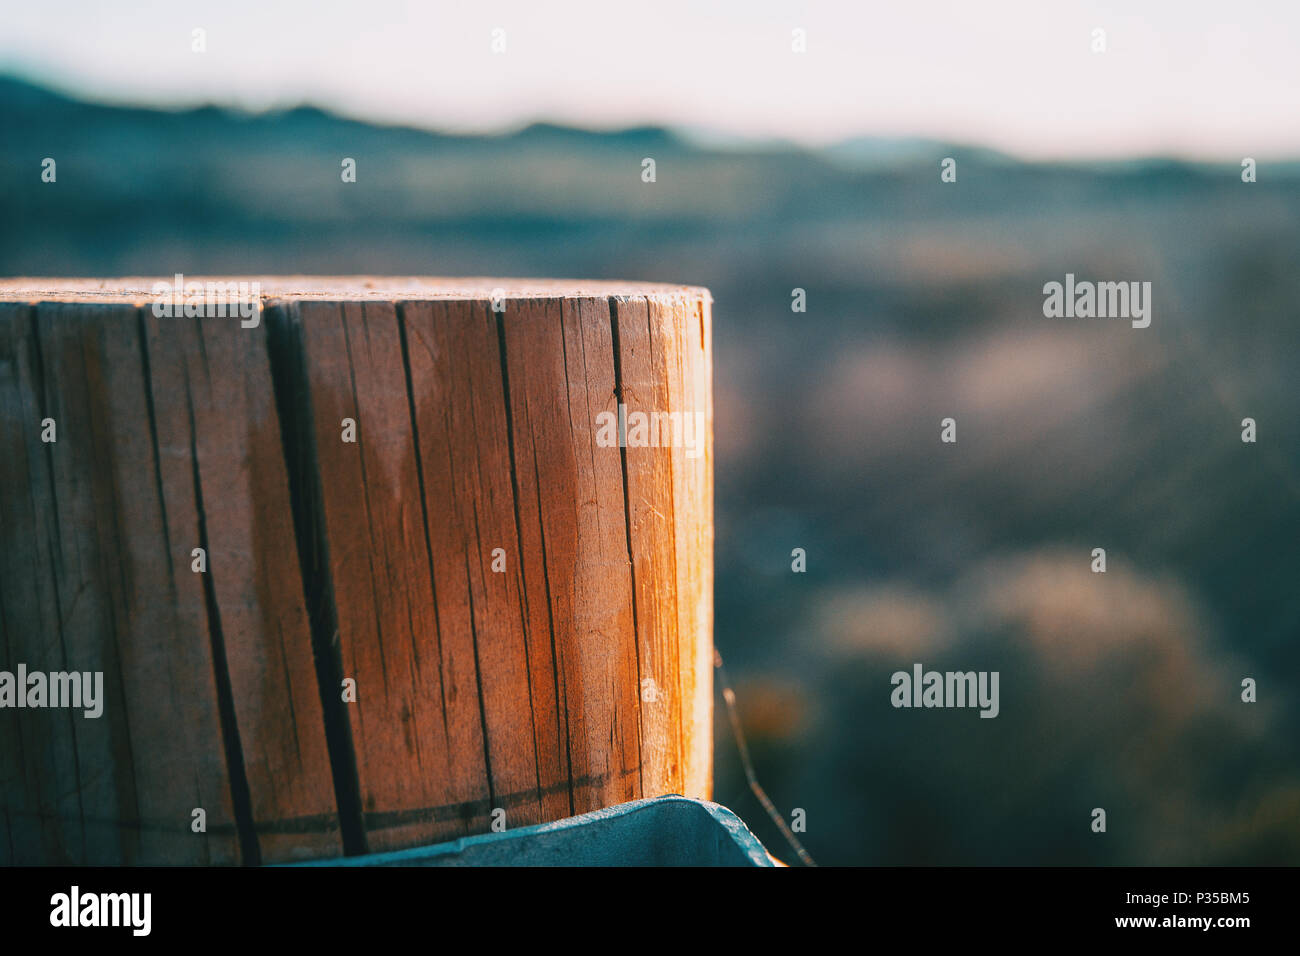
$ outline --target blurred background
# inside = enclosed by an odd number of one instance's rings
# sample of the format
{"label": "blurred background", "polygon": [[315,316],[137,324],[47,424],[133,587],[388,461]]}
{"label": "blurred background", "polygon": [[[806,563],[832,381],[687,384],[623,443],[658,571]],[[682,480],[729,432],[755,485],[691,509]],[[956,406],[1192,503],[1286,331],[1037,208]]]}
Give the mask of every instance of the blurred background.
{"label": "blurred background", "polygon": [[[357,273],[621,278],[707,285],[715,295],[716,643],[729,664],[759,776],[783,811],[807,810],[806,845],[819,862],[835,864],[1295,864],[1300,862],[1300,383],[1300,7],[1243,1],[1227,16],[1208,3],[1002,3],[989,10],[942,2],[882,11],[831,3],[596,5],[246,4],[50,3],[6,10],[0,62],[0,275]],[[1000,670],[1001,714],[891,708],[889,674],[918,662],[937,670]],[[1042,317],[1044,282],[1078,278],[1152,282],[1152,324]],[[738,812],[777,855],[793,858],[746,787],[721,708],[717,713],[715,798]],[[958,443],[939,443],[939,421],[956,418]],[[1092,807],[1107,809],[1107,834],[1090,832]],[[1244,677],[1258,681],[1258,704],[1240,701]],[[943,158],[957,160],[957,183],[939,182]],[[1107,549],[1107,574],[1090,572],[1094,547]],[[1258,183],[1242,183],[1242,158],[1258,161]],[[791,572],[791,549],[807,550],[807,573]],[[1258,422],[1258,443],[1240,441],[1244,417]],[[57,159],[57,183],[40,181],[43,158]],[[340,182],[342,158],[356,159],[356,183]],[[792,289],[806,290],[807,312],[791,312]],[[806,29],[807,53],[793,52],[794,29]],[[656,182],[640,178],[645,157],[656,160]]]}

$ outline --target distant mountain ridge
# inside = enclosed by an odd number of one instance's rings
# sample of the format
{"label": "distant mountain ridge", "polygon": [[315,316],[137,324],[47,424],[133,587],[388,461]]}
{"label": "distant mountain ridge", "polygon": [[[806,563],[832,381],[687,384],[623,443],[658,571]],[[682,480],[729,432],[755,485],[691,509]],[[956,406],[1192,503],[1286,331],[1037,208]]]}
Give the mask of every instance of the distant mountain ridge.
{"label": "distant mountain ridge", "polygon": [[518,128],[482,133],[456,133],[409,124],[374,124],[309,103],[283,108],[252,112],[215,104],[179,108],[101,103],[81,99],[11,75],[0,74],[0,113],[8,124],[24,119],[44,125],[72,116],[82,121],[111,116],[155,117],[161,121],[207,125],[220,121],[250,129],[280,124],[291,128],[344,131],[362,128],[391,136],[423,137],[433,141],[464,144],[512,142],[532,146],[622,146],[669,151],[777,152],[818,154],[846,167],[877,169],[937,156],[957,155],[986,162],[1015,163],[1015,158],[990,149],[921,138],[855,137],[821,148],[810,148],[785,140],[725,134],[707,129],[681,129],[650,124],[600,130],[538,120]]}
{"label": "distant mountain ridge", "polygon": [[[340,134],[363,132],[383,142],[438,143],[449,147],[512,144],[537,148],[641,149],[672,153],[778,155],[808,155],[847,170],[879,172],[955,157],[962,163],[989,166],[1073,165],[1099,172],[1134,172],[1160,168],[1222,166],[1157,156],[1071,163],[1036,163],[990,147],[923,137],[854,136],[817,148],[782,139],[731,134],[705,127],[679,128],[651,125],[598,129],[538,120],[516,128],[485,132],[457,132],[403,123],[373,123],[310,103],[258,111],[210,103],[189,108],[94,102],[9,74],[0,74],[0,118],[7,133],[23,133],[23,123],[45,127],[65,122],[96,123],[129,120],[145,124],[190,125],[199,130],[225,126],[247,132],[289,130],[295,133]],[[1300,176],[1299,158],[1268,164],[1274,175]]]}

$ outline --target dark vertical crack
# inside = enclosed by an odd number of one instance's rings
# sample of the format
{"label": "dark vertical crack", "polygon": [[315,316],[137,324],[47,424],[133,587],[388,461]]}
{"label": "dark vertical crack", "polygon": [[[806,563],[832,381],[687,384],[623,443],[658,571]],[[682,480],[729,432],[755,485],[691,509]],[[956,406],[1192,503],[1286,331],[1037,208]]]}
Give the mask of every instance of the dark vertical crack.
{"label": "dark vertical crack", "polygon": [[[541,482],[537,457],[535,435],[532,444],[534,471],[534,486],[538,511],[539,539],[541,545],[543,573],[551,651],[557,731],[560,725],[561,691],[559,659],[555,634],[554,614],[549,576],[549,557],[547,549],[543,507],[540,492]],[[565,691],[563,719],[565,756],[568,779],[568,789],[570,816],[576,815],[567,701],[567,691]]]}
{"label": "dark vertical crack", "polygon": [[482,671],[478,645],[478,641],[473,594],[473,588],[468,560],[468,555],[465,555],[465,563],[466,585],[469,604],[469,614],[475,671],[477,698],[481,727],[483,750],[489,796],[489,817],[495,806],[496,799],[491,765],[489,732],[487,723],[482,678]]}
{"label": "dark vertical crack", "polygon": [[[255,829],[250,788],[247,775],[234,705],[234,699],[214,579],[215,569],[210,563],[202,577],[219,718],[226,759],[232,806],[242,859],[245,865],[260,865],[260,849]],[[199,546],[210,560],[210,553],[200,471],[193,403],[188,370],[185,376],[185,394],[190,433],[190,449],[194,499],[197,518]]]}
{"label": "dark vertical crack", "polygon": [[[353,404],[352,408],[357,422],[355,438],[357,445],[362,494],[361,499],[366,521],[366,533],[369,546],[366,550],[375,627],[375,645],[378,655],[384,692],[387,696],[389,685],[379,596],[376,589],[376,574],[374,556],[376,550],[375,529],[369,497],[369,482],[366,464],[365,433],[359,426],[361,398],[358,393],[349,329],[350,324],[346,307],[339,304],[338,311],[339,322],[343,333]],[[365,320],[364,303],[361,308],[363,324]]]}
{"label": "dark vertical crack", "polygon": [[358,769],[349,716],[341,696],[343,669],[338,642],[338,615],[330,566],[323,497],[306,360],[296,307],[275,305],[264,310],[270,369],[284,452],[293,520],[328,751],[339,818],[344,855],[358,855],[367,852]]}
{"label": "dark vertical crack", "polygon": [[[540,471],[537,458],[537,434],[533,428],[530,441],[534,471],[534,487],[537,509],[539,538],[542,554],[542,561],[552,665],[557,731],[561,723],[561,699],[563,695],[563,728],[565,765],[568,778],[568,792],[570,816],[576,815],[571,741],[567,694],[567,685],[562,685],[559,648],[556,640],[554,612],[549,574],[550,562],[546,541],[545,509],[542,504]],[[564,308],[562,299],[555,311],[562,350],[562,368],[565,378],[563,398],[568,413],[571,439],[574,428],[569,384],[564,327]],[[531,407],[528,402],[529,392],[525,389],[525,408],[528,412],[527,421],[532,429]],[[551,314],[548,308],[545,313],[549,319]]]}
{"label": "dark vertical crack", "polygon": [[504,409],[512,488],[512,499],[516,533],[516,578],[524,640],[525,661],[529,695],[530,717],[533,729],[535,779],[538,791],[538,804],[541,809],[542,788],[540,777],[540,762],[538,742],[538,725],[534,703],[529,642],[531,620],[528,613],[527,592],[523,578],[523,553],[522,530],[519,507],[520,496],[517,471],[512,407],[503,312],[496,312],[496,322],[501,376],[504,400]]}
{"label": "dark vertical crack", "polygon": [[[396,308],[401,356],[403,365],[412,433],[415,469],[417,478],[430,588],[435,620],[435,635],[437,642],[439,662],[443,664],[440,624],[434,563],[432,552],[422,453],[409,352],[407,322],[404,304],[398,301]],[[451,744],[442,675],[447,672],[440,665],[439,674],[440,707],[445,740],[450,750]]]}
{"label": "dark vertical crack", "polygon": [[[38,319],[38,308],[32,307],[30,311],[32,353],[31,357],[34,389],[38,397],[38,412],[42,418],[51,417],[45,381],[44,361]],[[62,570],[62,532],[54,474],[52,450],[46,443],[44,449],[47,462],[47,474],[55,531],[54,538],[59,559],[58,566]]]}
{"label": "dark vertical crack", "polygon": [[167,567],[170,592],[174,601],[176,594],[173,554],[162,478],[156,414],[152,383],[150,355],[148,346],[146,322],[144,313],[141,309],[137,314],[138,337],[145,399],[152,447],[154,455],[154,468],[155,490],[158,497],[164,542],[168,559]]}
{"label": "dark vertical crack", "polygon": [[[625,532],[632,596],[632,609],[637,677],[635,692],[637,704],[638,732],[638,775],[640,794],[644,797],[643,764],[642,747],[644,743],[644,730],[642,724],[643,709],[641,705],[641,665],[639,645],[639,625],[637,613],[638,594],[631,536],[632,517],[628,466],[625,416],[616,415],[621,425],[619,437],[625,516]],[[614,368],[616,402],[620,405],[626,405],[622,371],[621,350],[618,328],[617,297],[609,296],[608,301]]]}

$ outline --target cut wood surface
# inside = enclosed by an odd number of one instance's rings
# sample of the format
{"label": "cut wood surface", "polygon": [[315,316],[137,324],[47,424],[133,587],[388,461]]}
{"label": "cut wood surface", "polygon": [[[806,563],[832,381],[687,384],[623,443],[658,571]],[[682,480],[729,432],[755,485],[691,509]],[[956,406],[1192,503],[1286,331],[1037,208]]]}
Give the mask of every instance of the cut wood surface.
{"label": "cut wood surface", "polygon": [[[0,280],[0,672],[103,672],[103,716],[70,708],[0,706],[0,863],[258,863],[391,850],[551,820],[667,792],[707,798],[711,788],[712,471],[709,294],[700,288],[620,282],[344,277],[186,277],[186,282],[258,282],[261,317],[251,327],[236,317],[157,317],[152,306],[160,278]],[[702,445],[668,429],[656,445],[602,441],[600,421],[626,413],[699,415]]]}

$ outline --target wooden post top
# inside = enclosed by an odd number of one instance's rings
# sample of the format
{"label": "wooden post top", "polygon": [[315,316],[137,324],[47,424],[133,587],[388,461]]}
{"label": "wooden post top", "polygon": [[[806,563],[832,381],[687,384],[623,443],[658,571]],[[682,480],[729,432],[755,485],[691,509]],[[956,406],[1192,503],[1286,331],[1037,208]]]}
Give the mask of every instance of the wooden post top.
{"label": "wooden post top", "polygon": [[[703,287],[629,281],[527,278],[374,276],[217,276],[183,275],[185,285],[216,283],[257,284],[261,300],[370,301],[412,301],[504,298],[508,300],[531,299],[631,297],[661,300],[685,299],[711,301],[710,291]],[[152,300],[163,283],[169,291],[175,283],[176,276],[95,278],[24,277],[0,280],[0,302],[88,302],[144,304]]]}
{"label": "wooden post top", "polygon": [[0,279],[0,667],[102,676],[101,720],[40,707],[0,719],[0,864],[273,864],[404,849],[558,820],[667,793],[708,799],[712,774],[713,462],[710,293],[683,285],[541,279],[380,277],[162,277]]}

